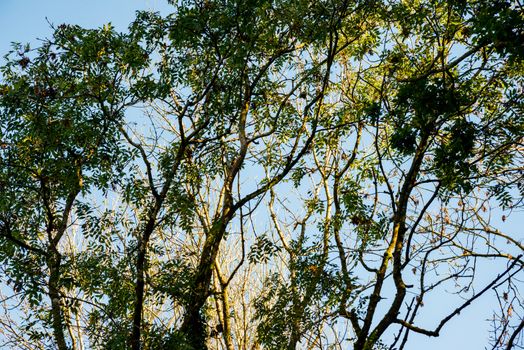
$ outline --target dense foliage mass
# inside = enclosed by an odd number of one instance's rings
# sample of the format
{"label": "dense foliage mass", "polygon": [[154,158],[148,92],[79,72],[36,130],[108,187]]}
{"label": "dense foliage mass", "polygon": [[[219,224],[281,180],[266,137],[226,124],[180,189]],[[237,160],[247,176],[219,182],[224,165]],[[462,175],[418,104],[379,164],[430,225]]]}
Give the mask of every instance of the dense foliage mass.
{"label": "dense foliage mass", "polygon": [[117,33],[110,25],[95,30],[62,23],[38,49],[16,44],[0,68],[0,239],[1,291],[0,342],[5,349],[349,349],[405,349],[415,332],[430,337],[446,337],[447,324],[481,297],[491,300],[491,332],[485,335],[493,349],[523,348],[524,300],[517,287],[523,270],[521,225],[524,190],[524,19],[521,1],[243,0],[170,1],[174,12],[169,16],[140,11],[126,33]]}

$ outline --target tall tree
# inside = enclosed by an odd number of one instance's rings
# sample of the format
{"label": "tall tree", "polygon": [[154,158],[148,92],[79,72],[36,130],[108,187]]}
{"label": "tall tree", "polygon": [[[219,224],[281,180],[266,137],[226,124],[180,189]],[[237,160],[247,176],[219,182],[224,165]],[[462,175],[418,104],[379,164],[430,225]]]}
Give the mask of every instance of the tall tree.
{"label": "tall tree", "polygon": [[[139,12],[126,34],[115,33],[109,25],[93,31],[63,24],[37,51],[17,45],[2,68],[0,91],[0,261],[13,294],[3,304],[21,303],[16,312],[26,317],[19,321],[4,319],[11,347],[55,345],[58,349],[245,349],[352,348],[360,350],[405,348],[414,332],[432,337],[445,335],[446,325],[477,299],[494,291],[493,348],[514,348],[522,343],[522,299],[516,287],[523,268],[521,240],[502,226],[517,216],[524,196],[523,160],[522,77],[524,22],[520,2],[444,1],[205,1],[172,2],[173,15]],[[441,301],[443,289],[454,291],[457,302],[440,320],[426,314],[423,307]],[[436,326],[424,329],[418,321],[426,318]]]}
{"label": "tall tree", "polygon": [[[48,311],[41,304],[43,295],[47,295],[50,302],[50,320],[55,343],[60,350],[68,349],[64,332],[68,321],[64,317],[64,290],[70,287],[68,270],[72,262],[63,250],[66,231],[71,228],[73,212],[79,208],[83,197],[94,190],[107,190],[122,172],[129,154],[120,145],[118,126],[121,122],[123,109],[134,100],[123,82],[131,69],[136,69],[145,63],[141,50],[124,36],[114,32],[109,25],[99,30],[85,30],[74,26],[60,25],[52,38],[35,51],[26,46],[16,45],[8,58],[8,63],[2,67],[2,80],[0,105],[1,121],[1,176],[0,237],[2,241],[2,264],[14,291],[22,294],[35,310]],[[49,318],[45,314],[33,315],[44,320]]]}

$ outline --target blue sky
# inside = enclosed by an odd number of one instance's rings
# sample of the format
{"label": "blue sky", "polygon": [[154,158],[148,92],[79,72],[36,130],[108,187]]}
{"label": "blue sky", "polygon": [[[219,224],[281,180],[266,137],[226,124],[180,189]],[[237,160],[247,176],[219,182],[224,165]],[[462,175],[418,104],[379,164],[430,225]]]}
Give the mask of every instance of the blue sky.
{"label": "blue sky", "polygon": [[[134,18],[135,11],[140,9],[167,11],[169,7],[166,0],[92,0],[88,1],[70,0],[0,0],[0,58],[10,49],[10,42],[16,42],[38,44],[37,38],[44,38],[50,35],[51,31],[48,22],[58,25],[62,23],[78,24],[85,27],[98,27],[110,21],[119,30],[125,30],[130,21]],[[457,349],[483,349],[487,340],[489,325],[485,320],[491,315],[492,306],[489,298],[483,297],[472,307],[466,310],[456,319],[450,322],[443,330],[444,338],[429,338],[411,334],[412,344],[406,348],[412,350],[423,348],[424,350]],[[454,309],[454,305],[457,301],[450,302],[446,294],[439,294],[426,308],[428,317],[424,319],[423,325],[433,329],[438,323],[437,317],[445,314]],[[486,281],[490,277],[497,275],[494,270],[486,272]],[[518,213],[514,218],[522,222],[522,214]],[[512,228],[516,231],[517,224]]]}
{"label": "blue sky", "polygon": [[9,50],[11,41],[36,43],[38,38],[44,38],[51,33],[48,22],[58,25],[64,23],[76,24],[86,27],[98,27],[110,21],[118,30],[125,30],[130,21],[134,18],[135,11],[140,9],[157,10],[168,9],[167,1],[161,0],[92,0],[88,1],[70,0],[0,0],[0,51],[2,56]]}

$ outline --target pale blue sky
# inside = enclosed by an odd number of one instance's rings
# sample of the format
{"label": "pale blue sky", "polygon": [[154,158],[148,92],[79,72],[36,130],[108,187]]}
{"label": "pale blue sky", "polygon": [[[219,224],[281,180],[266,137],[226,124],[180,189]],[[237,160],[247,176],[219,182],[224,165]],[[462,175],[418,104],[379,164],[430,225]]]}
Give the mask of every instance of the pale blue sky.
{"label": "pale blue sky", "polygon": [[[124,30],[133,18],[136,10],[143,9],[167,11],[169,7],[166,0],[92,0],[88,1],[70,0],[0,0],[0,58],[9,50],[11,41],[36,44],[38,38],[45,38],[51,34],[48,21],[56,25],[63,23],[78,24],[85,27],[98,27],[110,21],[119,30]],[[464,311],[460,317],[450,322],[443,330],[443,338],[429,338],[411,334],[411,345],[406,348],[409,350],[423,349],[428,350],[455,349],[483,349],[487,344],[487,332],[489,325],[485,320],[490,317],[492,308],[489,297],[483,297],[472,307]],[[428,301],[425,310],[429,316],[421,323],[429,328],[434,328],[438,323],[436,318],[446,314],[456,306],[457,300],[449,302],[446,294],[441,294],[434,298],[432,303]],[[486,280],[496,275],[495,270],[485,274]],[[517,213],[514,218],[522,222],[522,213]]]}
{"label": "pale blue sky", "polygon": [[36,38],[44,38],[50,34],[50,29],[46,18],[55,25],[63,23],[77,24],[86,27],[98,27],[110,21],[118,30],[125,30],[130,21],[134,18],[135,11],[140,9],[165,10],[169,7],[167,1],[159,0],[91,0],[87,1],[73,0],[0,0],[0,47],[1,57],[9,49],[11,41],[26,42],[34,43]]}

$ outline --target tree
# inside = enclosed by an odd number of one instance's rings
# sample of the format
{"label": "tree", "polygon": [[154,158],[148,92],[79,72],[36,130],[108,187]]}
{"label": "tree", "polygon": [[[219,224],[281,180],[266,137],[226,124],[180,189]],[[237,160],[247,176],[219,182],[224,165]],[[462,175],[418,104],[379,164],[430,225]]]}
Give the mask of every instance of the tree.
{"label": "tree", "polygon": [[[63,24],[37,51],[17,45],[2,68],[0,99],[1,150],[0,257],[11,296],[3,301],[7,307],[19,304],[4,320],[6,346],[24,348],[99,349],[288,349],[305,348],[404,349],[412,332],[434,337],[444,334],[446,323],[479,298],[493,290],[501,309],[493,318],[492,348],[522,347],[522,301],[517,285],[523,269],[521,240],[498,228],[519,213],[524,193],[522,95],[523,29],[522,6],[517,2],[261,1],[192,1],[173,4],[175,11],[170,17],[141,11],[124,35],[107,26],[93,31]],[[435,303],[446,288],[462,300],[429,329],[418,325],[425,304]],[[501,272],[483,280],[484,261],[495,261]]]}
{"label": "tree", "polygon": [[[146,61],[138,55],[141,49],[123,36],[114,33],[109,26],[93,31],[62,25],[56,31],[53,39],[44,43],[36,52],[20,45],[15,46],[7,64],[2,67],[2,163],[0,184],[2,191],[1,214],[2,262],[14,291],[23,296],[37,313],[33,316],[51,324],[55,344],[60,349],[66,349],[63,290],[72,278],[67,270],[73,262],[65,254],[62,242],[69,228],[73,211],[80,211],[83,206],[81,198],[94,189],[106,190],[123,169],[128,153],[122,149],[116,127],[122,117],[122,111],[131,100],[126,89],[121,83],[130,68],[122,69],[121,65],[140,66]],[[41,308],[42,296],[47,295],[51,301],[50,317],[46,316],[47,310]],[[29,340],[40,334],[28,332]]]}

